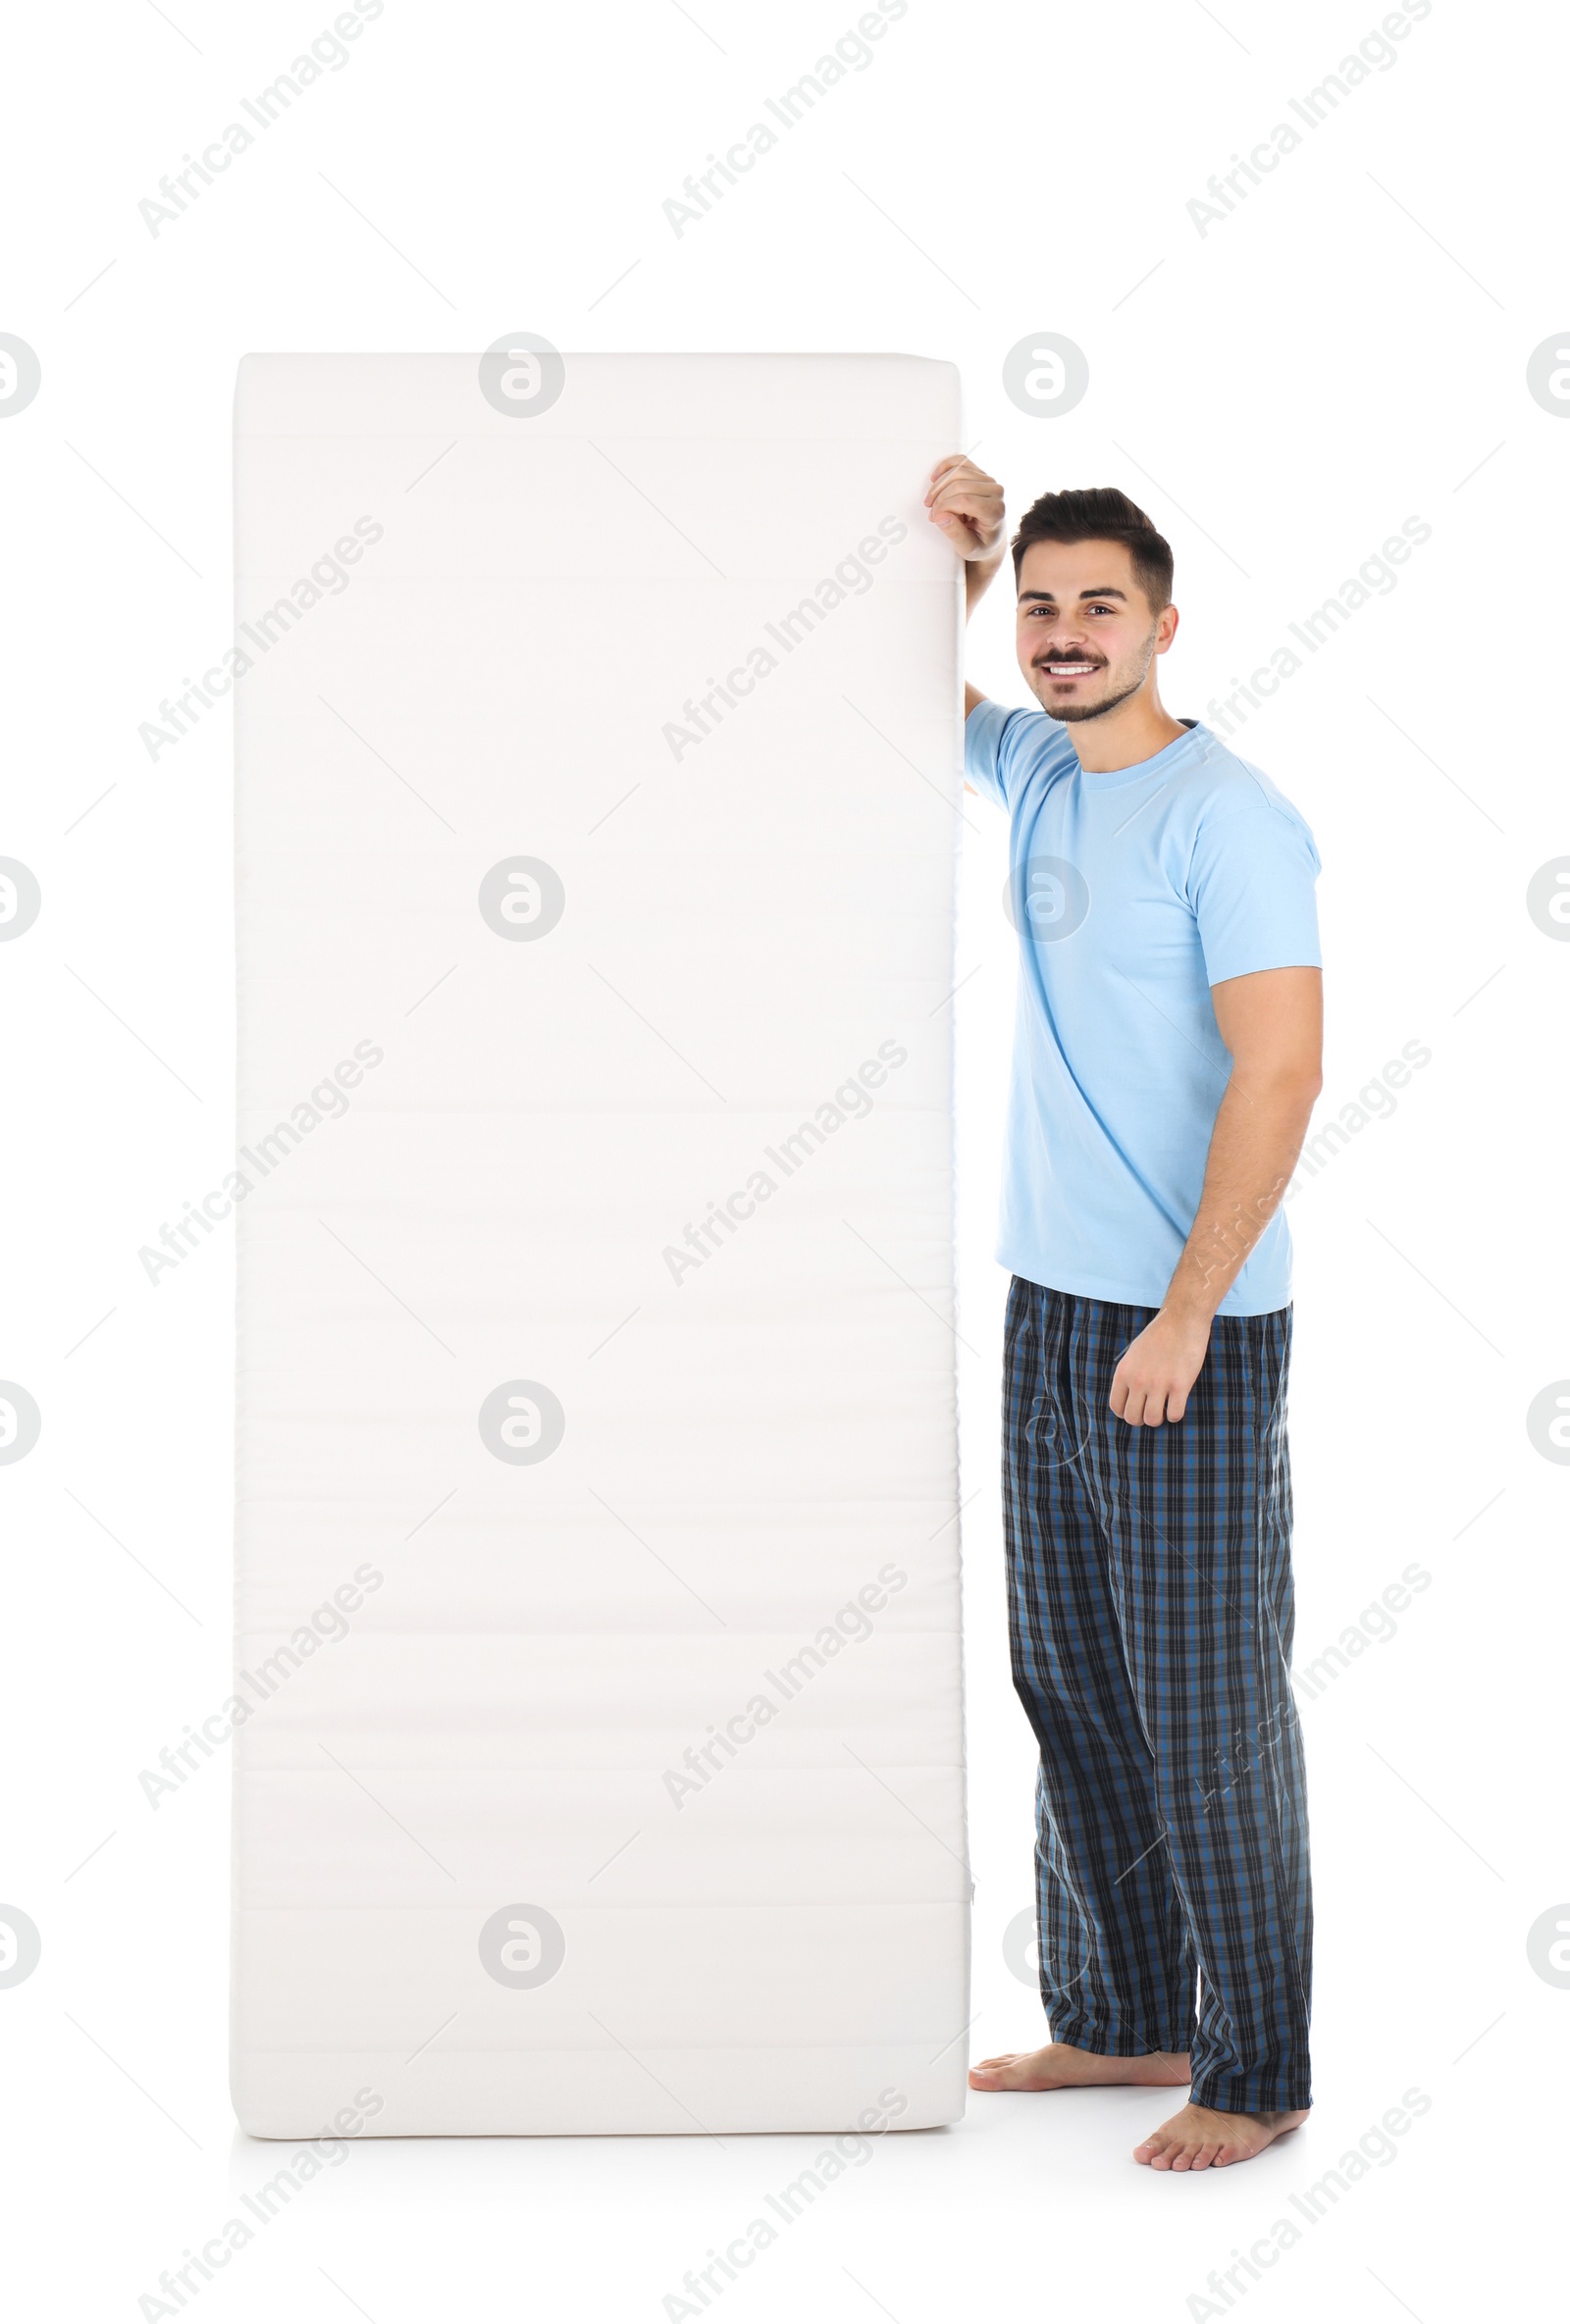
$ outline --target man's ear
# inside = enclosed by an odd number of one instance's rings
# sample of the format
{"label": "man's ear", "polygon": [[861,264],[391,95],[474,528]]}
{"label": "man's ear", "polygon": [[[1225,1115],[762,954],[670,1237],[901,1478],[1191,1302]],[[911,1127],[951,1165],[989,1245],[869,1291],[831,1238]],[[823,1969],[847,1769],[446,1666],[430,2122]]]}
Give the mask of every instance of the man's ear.
{"label": "man's ear", "polygon": [[1155,651],[1163,654],[1170,648],[1178,630],[1179,619],[1178,608],[1170,603],[1158,617]]}

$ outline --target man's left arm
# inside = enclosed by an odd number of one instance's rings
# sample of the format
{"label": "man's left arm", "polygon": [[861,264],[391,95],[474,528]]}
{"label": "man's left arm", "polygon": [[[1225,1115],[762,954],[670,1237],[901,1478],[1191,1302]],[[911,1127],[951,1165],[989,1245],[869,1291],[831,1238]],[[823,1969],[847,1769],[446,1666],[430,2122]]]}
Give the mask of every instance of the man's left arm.
{"label": "man's left arm", "polygon": [[1208,1350],[1212,1321],[1223,1299],[1277,1209],[1291,1176],[1322,1083],[1322,973],[1317,967],[1295,966],[1234,976],[1210,988],[1218,1028],[1234,1064],[1213,1127],[1199,1208],[1159,1315],[1123,1352],[1109,1397],[1112,1411],[1131,1425],[1179,1420]]}

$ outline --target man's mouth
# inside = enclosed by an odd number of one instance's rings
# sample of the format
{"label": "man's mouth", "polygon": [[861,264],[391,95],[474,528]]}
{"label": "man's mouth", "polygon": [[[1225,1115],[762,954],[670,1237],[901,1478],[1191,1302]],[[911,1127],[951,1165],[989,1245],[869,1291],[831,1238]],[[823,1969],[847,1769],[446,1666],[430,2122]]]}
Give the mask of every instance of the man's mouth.
{"label": "man's mouth", "polygon": [[1051,678],[1065,680],[1075,679],[1093,674],[1103,666],[1100,662],[1079,659],[1046,661],[1037,665]]}

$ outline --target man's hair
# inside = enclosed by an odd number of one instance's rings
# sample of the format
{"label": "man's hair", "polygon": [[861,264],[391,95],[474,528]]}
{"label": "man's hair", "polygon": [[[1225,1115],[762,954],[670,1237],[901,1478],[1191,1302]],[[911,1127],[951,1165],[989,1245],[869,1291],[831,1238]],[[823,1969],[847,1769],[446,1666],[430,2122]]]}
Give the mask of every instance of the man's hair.
{"label": "man's hair", "polygon": [[1011,544],[1017,587],[1023,553],[1035,542],[1070,543],[1104,540],[1122,544],[1128,550],[1134,575],[1154,610],[1160,611],[1171,602],[1174,568],[1173,550],[1146,514],[1118,488],[1093,488],[1043,494],[1023,515]]}

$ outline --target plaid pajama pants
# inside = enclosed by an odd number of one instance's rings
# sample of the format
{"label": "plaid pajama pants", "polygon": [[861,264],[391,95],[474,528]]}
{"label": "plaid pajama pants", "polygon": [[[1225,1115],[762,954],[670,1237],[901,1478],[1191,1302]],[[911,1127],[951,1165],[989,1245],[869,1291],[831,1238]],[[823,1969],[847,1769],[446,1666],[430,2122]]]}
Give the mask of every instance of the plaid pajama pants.
{"label": "plaid pajama pants", "polygon": [[1041,1989],[1054,2039],[1105,2055],[1190,2051],[1194,2101],[1243,2113],[1308,2106],[1312,1922],[1302,1741],[1288,1679],[1293,1619],[1285,1393],[1292,1312],[1215,1318],[1209,1350],[1181,1422],[1129,1427],[1107,1405],[1118,1359],[1157,1311],[1064,1294],[1015,1277],[1009,1297],[1004,1372],[1004,1497],[1014,1681],[1039,1742],[1036,1867]]}

